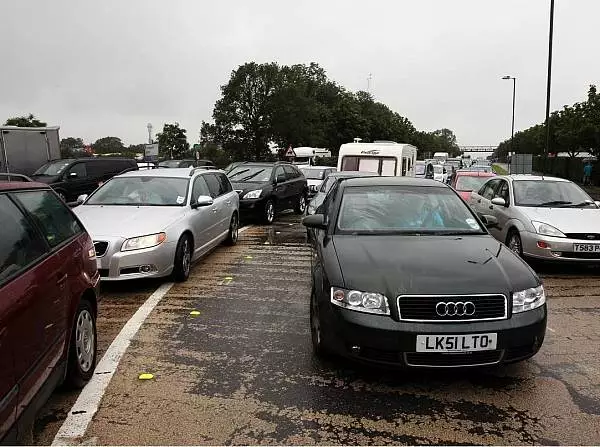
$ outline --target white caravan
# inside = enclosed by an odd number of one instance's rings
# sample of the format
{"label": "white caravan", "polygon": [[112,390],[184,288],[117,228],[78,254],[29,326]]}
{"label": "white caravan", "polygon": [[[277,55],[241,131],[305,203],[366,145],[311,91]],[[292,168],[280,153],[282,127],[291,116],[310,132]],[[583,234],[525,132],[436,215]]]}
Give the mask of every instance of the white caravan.
{"label": "white caravan", "polygon": [[402,176],[415,177],[415,166],[417,158],[417,148],[409,144],[405,144],[392,142],[376,142],[372,143],[352,143],[342,144],[340,148],[338,160],[338,171],[360,171],[377,173],[383,176]]}

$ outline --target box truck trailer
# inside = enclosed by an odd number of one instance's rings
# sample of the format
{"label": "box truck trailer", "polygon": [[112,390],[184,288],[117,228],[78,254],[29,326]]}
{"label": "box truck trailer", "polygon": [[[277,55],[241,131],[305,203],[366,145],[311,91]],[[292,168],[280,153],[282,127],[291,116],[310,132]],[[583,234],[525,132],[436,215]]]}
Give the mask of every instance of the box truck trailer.
{"label": "box truck trailer", "polygon": [[30,175],[43,165],[49,161],[61,158],[60,151],[59,127],[28,127],[0,126],[0,173],[19,174]]}

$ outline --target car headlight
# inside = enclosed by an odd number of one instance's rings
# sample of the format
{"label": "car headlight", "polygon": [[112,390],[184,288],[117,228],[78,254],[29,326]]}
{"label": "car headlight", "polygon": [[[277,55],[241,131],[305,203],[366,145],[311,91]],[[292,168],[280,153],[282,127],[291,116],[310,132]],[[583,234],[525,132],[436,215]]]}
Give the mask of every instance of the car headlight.
{"label": "car headlight", "polygon": [[541,222],[535,221],[531,221],[537,233],[543,235],[555,237],[560,237],[565,238],[566,236],[561,231],[554,227],[548,224]]}
{"label": "car headlight", "polygon": [[519,313],[535,309],[543,305],[546,301],[545,291],[542,285],[514,293],[513,294],[512,298],[513,300],[513,313]]}
{"label": "car headlight", "polygon": [[361,312],[384,315],[389,315],[390,312],[387,298],[384,295],[377,293],[364,292],[356,290],[348,290],[337,287],[331,287],[331,303],[341,307]]}
{"label": "car headlight", "polygon": [[247,192],[244,196],[244,198],[251,199],[255,199],[259,198],[262,192],[262,189],[257,189],[259,190],[255,190]]}
{"label": "car headlight", "polygon": [[162,244],[166,239],[166,234],[161,232],[161,233],[154,234],[143,236],[136,237],[128,239],[122,244],[121,251],[128,251],[149,248]]}

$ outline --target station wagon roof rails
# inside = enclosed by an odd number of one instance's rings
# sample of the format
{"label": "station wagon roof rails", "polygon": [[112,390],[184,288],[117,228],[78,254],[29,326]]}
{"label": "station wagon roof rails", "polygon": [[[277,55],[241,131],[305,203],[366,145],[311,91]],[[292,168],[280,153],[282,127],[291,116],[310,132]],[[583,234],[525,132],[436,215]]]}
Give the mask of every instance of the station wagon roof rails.
{"label": "station wagon roof rails", "polygon": [[192,177],[196,172],[197,171],[201,171],[212,170],[217,169],[213,166],[201,166],[197,167],[194,167],[190,169],[190,171],[189,176]]}
{"label": "station wagon roof rails", "polygon": [[11,182],[12,178],[19,179],[19,181],[24,182],[33,182],[33,180],[29,177],[25,175],[21,174],[11,173],[0,173],[0,180],[2,180],[2,178],[8,178],[8,181]]}

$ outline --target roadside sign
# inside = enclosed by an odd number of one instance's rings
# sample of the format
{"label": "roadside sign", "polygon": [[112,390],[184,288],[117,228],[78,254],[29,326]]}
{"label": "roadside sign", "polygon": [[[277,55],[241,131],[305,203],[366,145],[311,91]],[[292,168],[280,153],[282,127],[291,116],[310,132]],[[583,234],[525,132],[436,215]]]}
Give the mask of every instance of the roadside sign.
{"label": "roadside sign", "polygon": [[296,157],[296,155],[292,147],[289,147],[286,152],[285,155],[285,157]]}
{"label": "roadside sign", "polygon": [[157,161],[158,159],[159,147],[158,143],[154,143],[152,144],[146,144],[145,147],[145,158],[148,162],[148,160],[153,161]]}

